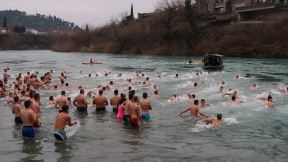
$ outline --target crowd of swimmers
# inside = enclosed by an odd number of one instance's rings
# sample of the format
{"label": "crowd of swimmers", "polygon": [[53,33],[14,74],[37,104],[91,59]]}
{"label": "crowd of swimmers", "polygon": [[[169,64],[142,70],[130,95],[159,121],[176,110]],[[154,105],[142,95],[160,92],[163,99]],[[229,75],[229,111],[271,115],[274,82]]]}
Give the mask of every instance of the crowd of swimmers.
{"label": "crowd of swimmers", "polygon": [[[66,138],[65,126],[67,125],[71,126],[78,123],[72,121],[69,115],[69,105],[74,105],[79,113],[86,113],[89,105],[94,105],[96,112],[102,112],[106,111],[108,106],[110,105],[117,118],[121,121],[134,127],[141,127],[143,120],[149,121],[151,119],[150,112],[152,108],[147,91],[145,92],[139,97],[132,88],[133,83],[132,79],[127,79],[128,87],[127,92],[120,93],[118,89],[114,88],[114,93],[109,100],[104,94],[105,91],[112,89],[115,84],[112,80],[106,85],[97,85],[98,91],[97,93],[91,91],[85,92],[82,86],[79,86],[79,94],[73,99],[66,96],[64,89],[56,100],[53,96],[49,97],[48,105],[51,105],[59,110],[55,120],[54,131]],[[5,68],[3,72],[3,78],[0,82],[0,95],[7,103],[12,105],[12,111],[15,116],[15,123],[22,124],[22,137],[35,138],[35,129],[41,127],[41,107],[39,90],[44,89],[49,89],[56,90],[60,88],[65,88],[71,86],[66,82],[68,73],[63,71],[57,79],[58,81],[53,81],[53,72],[52,70],[39,77],[39,72],[30,73],[28,71],[24,77],[20,72],[13,82],[8,82],[10,78],[9,72],[9,68]],[[222,114],[220,113],[215,116],[217,117],[210,117],[202,113],[200,109],[211,106],[205,99],[197,100],[195,94],[188,94],[187,96],[190,106],[178,114],[180,116],[186,112],[190,112],[192,119],[198,120],[198,122],[202,122],[210,124],[214,127],[220,126],[223,122]],[[239,96],[237,91],[230,89],[225,92],[225,82],[221,82],[219,85],[219,93],[223,96],[231,96],[230,104],[235,104],[243,102]],[[267,107],[272,108],[274,103],[272,95],[258,97],[257,99],[264,100]],[[134,76],[143,80],[139,84],[150,84],[150,78],[145,76],[141,71],[137,71]],[[152,85],[151,88],[152,93],[151,98],[158,99],[162,98],[159,94],[157,85]],[[180,98],[176,95],[173,95],[169,100],[173,102],[178,102]],[[281,93],[288,94],[288,87],[279,89]],[[254,92],[257,88],[257,84],[253,84],[248,88]],[[190,82],[192,89],[197,89],[197,82]],[[157,71],[157,77],[161,79],[161,73]],[[194,75],[198,76],[202,75],[202,72],[198,72]],[[234,78],[238,80],[240,79],[239,74]],[[90,104],[88,98],[94,98]],[[104,77],[109,75],[112,73],[105,73]],[[179,74],[176,74],[174,78],[179,78]],[[118,74],[118,78],[122,76],[122,74]],[[59,82],[60,83],[55,85],[55,82]],[[87,77],[91,77],[90,73]]]}

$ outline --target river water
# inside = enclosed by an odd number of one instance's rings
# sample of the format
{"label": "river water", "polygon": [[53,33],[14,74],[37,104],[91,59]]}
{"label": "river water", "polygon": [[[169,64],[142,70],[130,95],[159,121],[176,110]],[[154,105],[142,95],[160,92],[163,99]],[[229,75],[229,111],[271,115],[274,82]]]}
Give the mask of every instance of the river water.
{"label": "river water", "polygon": [[[224,58],[225,67],[222,71],[209,74],[200,67],[183,64],[187,57],[118,55],[102,54],[65,53],[59,53],[48,51],[0,51],[1,72],[6,65],[10,68],[11,82],[15,79],[15,75],[20,72],[37,71],[42,74],[50,69],[54,71],[55,83],[57,83],[56,77],[64,70],[71,73],[68,78],[71,88],[67,90],[68,96],[74,97],[78,92],[77,88],[80,84],[86,89],[96,89],[97,85],[103,83],[108,84],[111,79],[116,83],[116,87],[122,91],[128,87],[125,79],[130,78],[134,79],[132,73],[139,69],[149,77],[152,83],[158,85],[161,100],[152,100],[153,109],[151,113],[153,117],[151,122],[144,124],[142,128],[136,129],[125,126],[114,117],[109,106],[107,114],[96,114],[94,108],[90,107],[87,115],[79,115],[73,106],[69,107],[72,118],[80,121],[81,127],[76,134],[65,142],[57,142],[52,135],[54,120],[58,110],[47,107],[47,100],[50,95],[56,96],[60,94],[60,91],[45,90],[39,91],[41,95],[42,127],[38,131],[36,140],[24,140],[21,136],[20,127],[15,125],[13,116],[10,107],[6,106],[4,102],[0,102],[0,161],[84,161],[222,161],[287,161],[288,155],[288,95],[284,95],[278,92],[278,88],[288,83],[288,68],[287,59],[260,59]],[[188,93],[194,93],[198,99],[205,98],[212,106],[201,110],[209,116],[214,116],[218,113],[222,113],[226,122],[220,128],[193,127],[195,122],[187,114],[182,117],[176,115],[190,104],[182,96]],[[244,102],[236,105],[227,104],[229,97],[223,97],[218,93],[218,89],[220,81],[226,81],[225,88],[232,88],[237,90]],[[262,102],[254,100],[261,91],[271,94],[276,101],[275,107],[271,109],[266,108]],[[135,86],[137,95],[140,96],[145,90],[151,94],[150,85],[142,86]],[[81,63],[91,58],[102,61],[104,65],[82,65]],[[177,104],[168,101],[169,97],[175,94],[181,97]],[[259,88],[251,93],[248,86],[255,82]],[[234,79],[235,75],[245,76],[249,72],[252,77],[243,77],[239,80]],[[193,90],[190,84],[192,82],[198,82],[198,89]],[[100,75],[105,71],[112,73],[107,78]],[[157,78],[157,71],[162,72],[162,79]],[[200,77],[195,76],[196,71],[203,73]],[[174,79],[175,73],[179,73],[179,79]],[[115,77],[120,73],[124,74],[122,78]],[[106,96],[110,97],[112,92],[105,92]],[[90,72],[93,78],[86,78]],[[100,76],[96,77],[97,72]]]}

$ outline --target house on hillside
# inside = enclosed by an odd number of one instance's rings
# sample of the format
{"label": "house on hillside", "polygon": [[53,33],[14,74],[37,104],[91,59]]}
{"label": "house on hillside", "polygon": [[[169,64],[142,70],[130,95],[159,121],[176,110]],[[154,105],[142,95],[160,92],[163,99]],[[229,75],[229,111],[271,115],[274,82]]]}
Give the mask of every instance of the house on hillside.
{"label": "house on hillside", "polygon": [[198,3],[199,10],[201,14],[206,15],[215,15],[219,17],[224,16],[228,17],[227,18],[235,16],[238,21],[257,20],[274,20],[278,18],[288,17],[288,0],[199,0]]}

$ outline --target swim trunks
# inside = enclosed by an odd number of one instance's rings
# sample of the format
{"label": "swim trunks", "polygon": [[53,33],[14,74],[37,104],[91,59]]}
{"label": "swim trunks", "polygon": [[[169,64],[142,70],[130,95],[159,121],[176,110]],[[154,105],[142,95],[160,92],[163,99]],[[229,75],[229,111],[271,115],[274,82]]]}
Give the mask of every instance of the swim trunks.
{"label": "swim trunks", "polygon": [[15,117],[14,121],[15,121],[16,124],[22,124],[22,121],[20,117]]}
{"label": "swim trunks", "polygon": [[96,112],[101,112],[106,111],[106,108],[104,107],[102,108],[96,108]]}
{"label": "swim trunks", "polygon": [[132,126],[139,127],[138,119],[136,118],[131,118],[130,122]]}
{"label": "swim trunks", "polygon": [[85,107],[77,107],[77,111],[80,112],[87,112],[87,108]]}
{"label": "swim trunks", "polygon": [[58,140],[66,140],[67,139],[66,134],[67,133],[63,130],[59,130],[61,131],[55,131],[54,133],[54,137]]}
{"label": "swim trunks", "polygon": [[22,129],[22,136],[25,137],[30,138],[34,138],[35,136],[35,131],[33,127],[34,126],[23,126]]}
{"label": "swim trunks", "polygon": [[141,117],[145,120],[150,120],[151,118],[150,114],[141,114]]}
{"label": "swim trunks", "polygon": [[129,115],[124,115],[123,117],[123,121],[126,123],[130,123],[131,116]]}

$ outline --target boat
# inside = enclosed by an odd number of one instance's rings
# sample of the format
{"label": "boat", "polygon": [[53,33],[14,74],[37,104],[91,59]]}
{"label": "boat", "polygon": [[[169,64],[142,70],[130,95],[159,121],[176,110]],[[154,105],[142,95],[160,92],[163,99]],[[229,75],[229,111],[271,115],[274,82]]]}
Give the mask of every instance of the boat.
{"label": "boat", "polygon": [[223,69],[224,68],[223,61],[224,60],[222,60],[224,56],[220,54],[208,54],[203,57],[203,61],[202,62],[204,63],[202,67],[204,69],[212,69],[210,70],[217,69],[215,70],[219,69]]}

